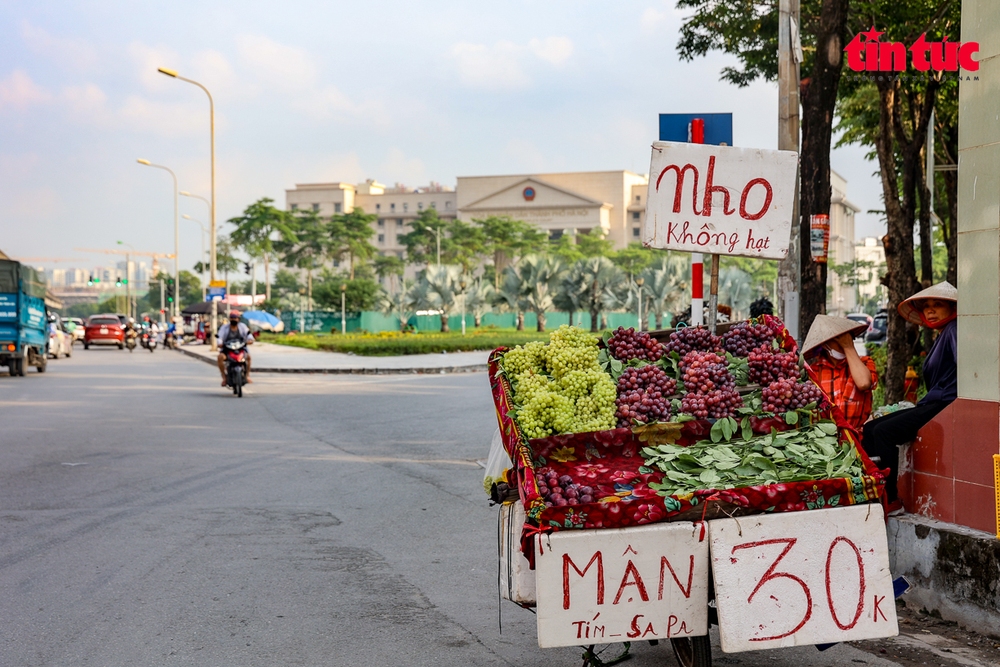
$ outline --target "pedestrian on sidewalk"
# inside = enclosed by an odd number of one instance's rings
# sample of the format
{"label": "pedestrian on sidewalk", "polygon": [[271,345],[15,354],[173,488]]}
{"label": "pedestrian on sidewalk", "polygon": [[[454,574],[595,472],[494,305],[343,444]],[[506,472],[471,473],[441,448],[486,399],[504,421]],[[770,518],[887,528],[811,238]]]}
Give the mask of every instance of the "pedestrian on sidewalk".
{"label": "pedestrian on sidewalk", "polygon": [[899,304],[897,311],[907,321],[928,327],[938,334],[924,362],[923,371],[927,393],[913,408],[900,410],[870,421],[864,426],[862,445],[869,456],[880,458],[879,466],[890,470],[885,486],[887,510],[891,512],[901,509],[897,488],[898,466],[898,446],[913,441],[920,429],[957,398],[957,289],[947,282],[942,282],[917,293]]}
{"label": "pedestrian on sidewalk", "polygon": [[872,391],[877,383],[877,373],[874,362],[867,356],[861,357],[854,346],[854,338],[866,330],[868,325],[845,318],[822,315],[816,315],[803,344],[803,356],[808,376],[843,413],[846,420],[859,434],[872,413]]}

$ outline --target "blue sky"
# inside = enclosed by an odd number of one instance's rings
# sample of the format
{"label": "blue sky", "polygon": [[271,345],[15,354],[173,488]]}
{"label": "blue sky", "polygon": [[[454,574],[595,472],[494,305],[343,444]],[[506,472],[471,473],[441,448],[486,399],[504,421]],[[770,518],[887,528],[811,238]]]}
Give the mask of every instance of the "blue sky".
{"label": "blue sky", "polygon": [[[0,248],[12,256],[79,258],[62,266],[105,265],[105,257],[74,252],[75,247],[110,248],[120,239],[146,251],[169,252],[173,249],[172,195],[168,174],[136,164],[139,157],[174,168],[182,190],[209,195],[207,101],[201,90],[155,72],[162,65],[205,84],[216,98],[218,213],[220,223],[263,195],[284,204],[284,190],[299,182],[376,180],[418,186],[432,180],[453,186],[457,175],[624,169],[646,173],[659,112],[733,112],[735,145],[776,148],[777,85],[760,83],[741,89],[718,81],[727,58],[716,54],[688,63],[678,61],[675,48],[682,16],[670,2],[351,2],[160,2],[68,1],[33,3],[0,0],[0,204],[5,210],[0,229]],[[860,148],[834,151],[833,167],[849,180],[848,197],[864,210],[881,208],[879,185]],[[201,251],[197,225],[181,219],[181,264],[188,269]],[[875,215],[858,217],[858,236],[884,233]],[[207,208],[197,200],[181,198],[181,211],[207,222]]]}

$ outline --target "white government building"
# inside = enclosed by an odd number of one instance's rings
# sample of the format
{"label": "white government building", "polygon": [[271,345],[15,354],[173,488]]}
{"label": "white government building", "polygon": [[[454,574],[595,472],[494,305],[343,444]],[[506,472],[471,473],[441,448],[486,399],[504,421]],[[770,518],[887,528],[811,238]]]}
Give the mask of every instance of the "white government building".
{"label": "white government building", "polygon": [[286,209],[291,210],[311,209],[324,216],[350,211],[357,207],[378,217],[373,241],[380,253],[403,255],[405,248],[398,240],[399,235],[410,232],[410,223],[426,208],[436,208],[441,218],[467,220],[498,216],[508,216],[532,223],[545,230],[553,240],[564,234],[585,233],[599,227],[616,248],[623,248],[640,237],[645,208],[647,177],[627,171],[607,171],[494,176],[458,177],[454,190],[435,183],[419,188],[408,188],[399,184],[389,187],[371,179],[360,185],[339,182],[329,183],[296,184],[295,188],[286,190]]}

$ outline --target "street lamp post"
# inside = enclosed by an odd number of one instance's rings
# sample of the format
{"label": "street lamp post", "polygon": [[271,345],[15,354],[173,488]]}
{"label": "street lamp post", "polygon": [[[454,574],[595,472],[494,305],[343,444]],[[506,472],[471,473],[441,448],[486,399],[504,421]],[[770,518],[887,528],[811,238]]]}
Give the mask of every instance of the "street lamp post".
{"label": "street lamp post", "polygon": [[[217,232],[216,217],[216,186],[214,101],[211,94],[205,86],[193,80],[178,75],[176,71],[162,67],[157,70],[163,74],[192,84],[202,89],[207,94],[210,110],[210,144],[211,166],[210,243],[211,252],[210,265],[210,281],[216,281],[216,236]],[[210,328],[211,334],[211,350],[215,352],[218,348],[216,338],[217,328],[217,302],[213,300]]]}
{"label": "street lamp post", "polygon": [[[194,222],[201,227],[201,232],[200,236],[201,244],[201,254],[199,262],[201,269],[199,272],[203,291],[203,301],[206,297],[207,293],[207,287],[204,281],[205,240],[205,236],[208,232],[204,224],[200,221],[187,214],[183,214],[183,218]],[[186,194],[182,192],[181,194]]]}
{"label": "street lamp post", "polygon": [[346,334],[346,283],[341,283],[342,307],[342,316],[341,321],[342,327],[342,334]]}
{"label": "street lamp post", "polygon": [[460,288],[462,292],[462,300],[461,331],[463,336],[467,335],[466,334],[466,291],[467,283],[463,280],[460,284]]}
{"label": "street lamp post", "polygon": [[179,306],[179,294],[180,290],[179,275],[179,234],[178,211],[178,188],[176,175],[171,169],[165,166],[152,163],[148,160],[144,159],[137,159],[137,162],[143,165],[161,169],[167,171],[171,176],[173,181],[174,197],[174,243],[175,247],[174,258],[174,281],[175,289],[174,300],[171,311],[172,317],[177,315]]}
{"label": "street lamp post", "polygon": [[[130,275],[129,266],[130,268],[130,252],[126,252],[125,273],[125,291],[126,315],[129,317],[135,317],[134,309],[131,298]],[[133,252],[135,249],[132,245],[119,240],[117,243],[128,247]]]}

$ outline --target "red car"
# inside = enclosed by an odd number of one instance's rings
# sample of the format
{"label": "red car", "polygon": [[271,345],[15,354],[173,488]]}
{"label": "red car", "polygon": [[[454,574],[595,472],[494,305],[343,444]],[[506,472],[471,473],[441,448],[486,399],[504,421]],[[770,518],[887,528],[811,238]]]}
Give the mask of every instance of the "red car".
{"label": "red car", "polygon": [[87,322],[84,337],[84,348],[89,349],[90,345],[117,345],[119,349],[124,349],[124,331],[120,319],[114,314],[98,314],[90,317]]}

